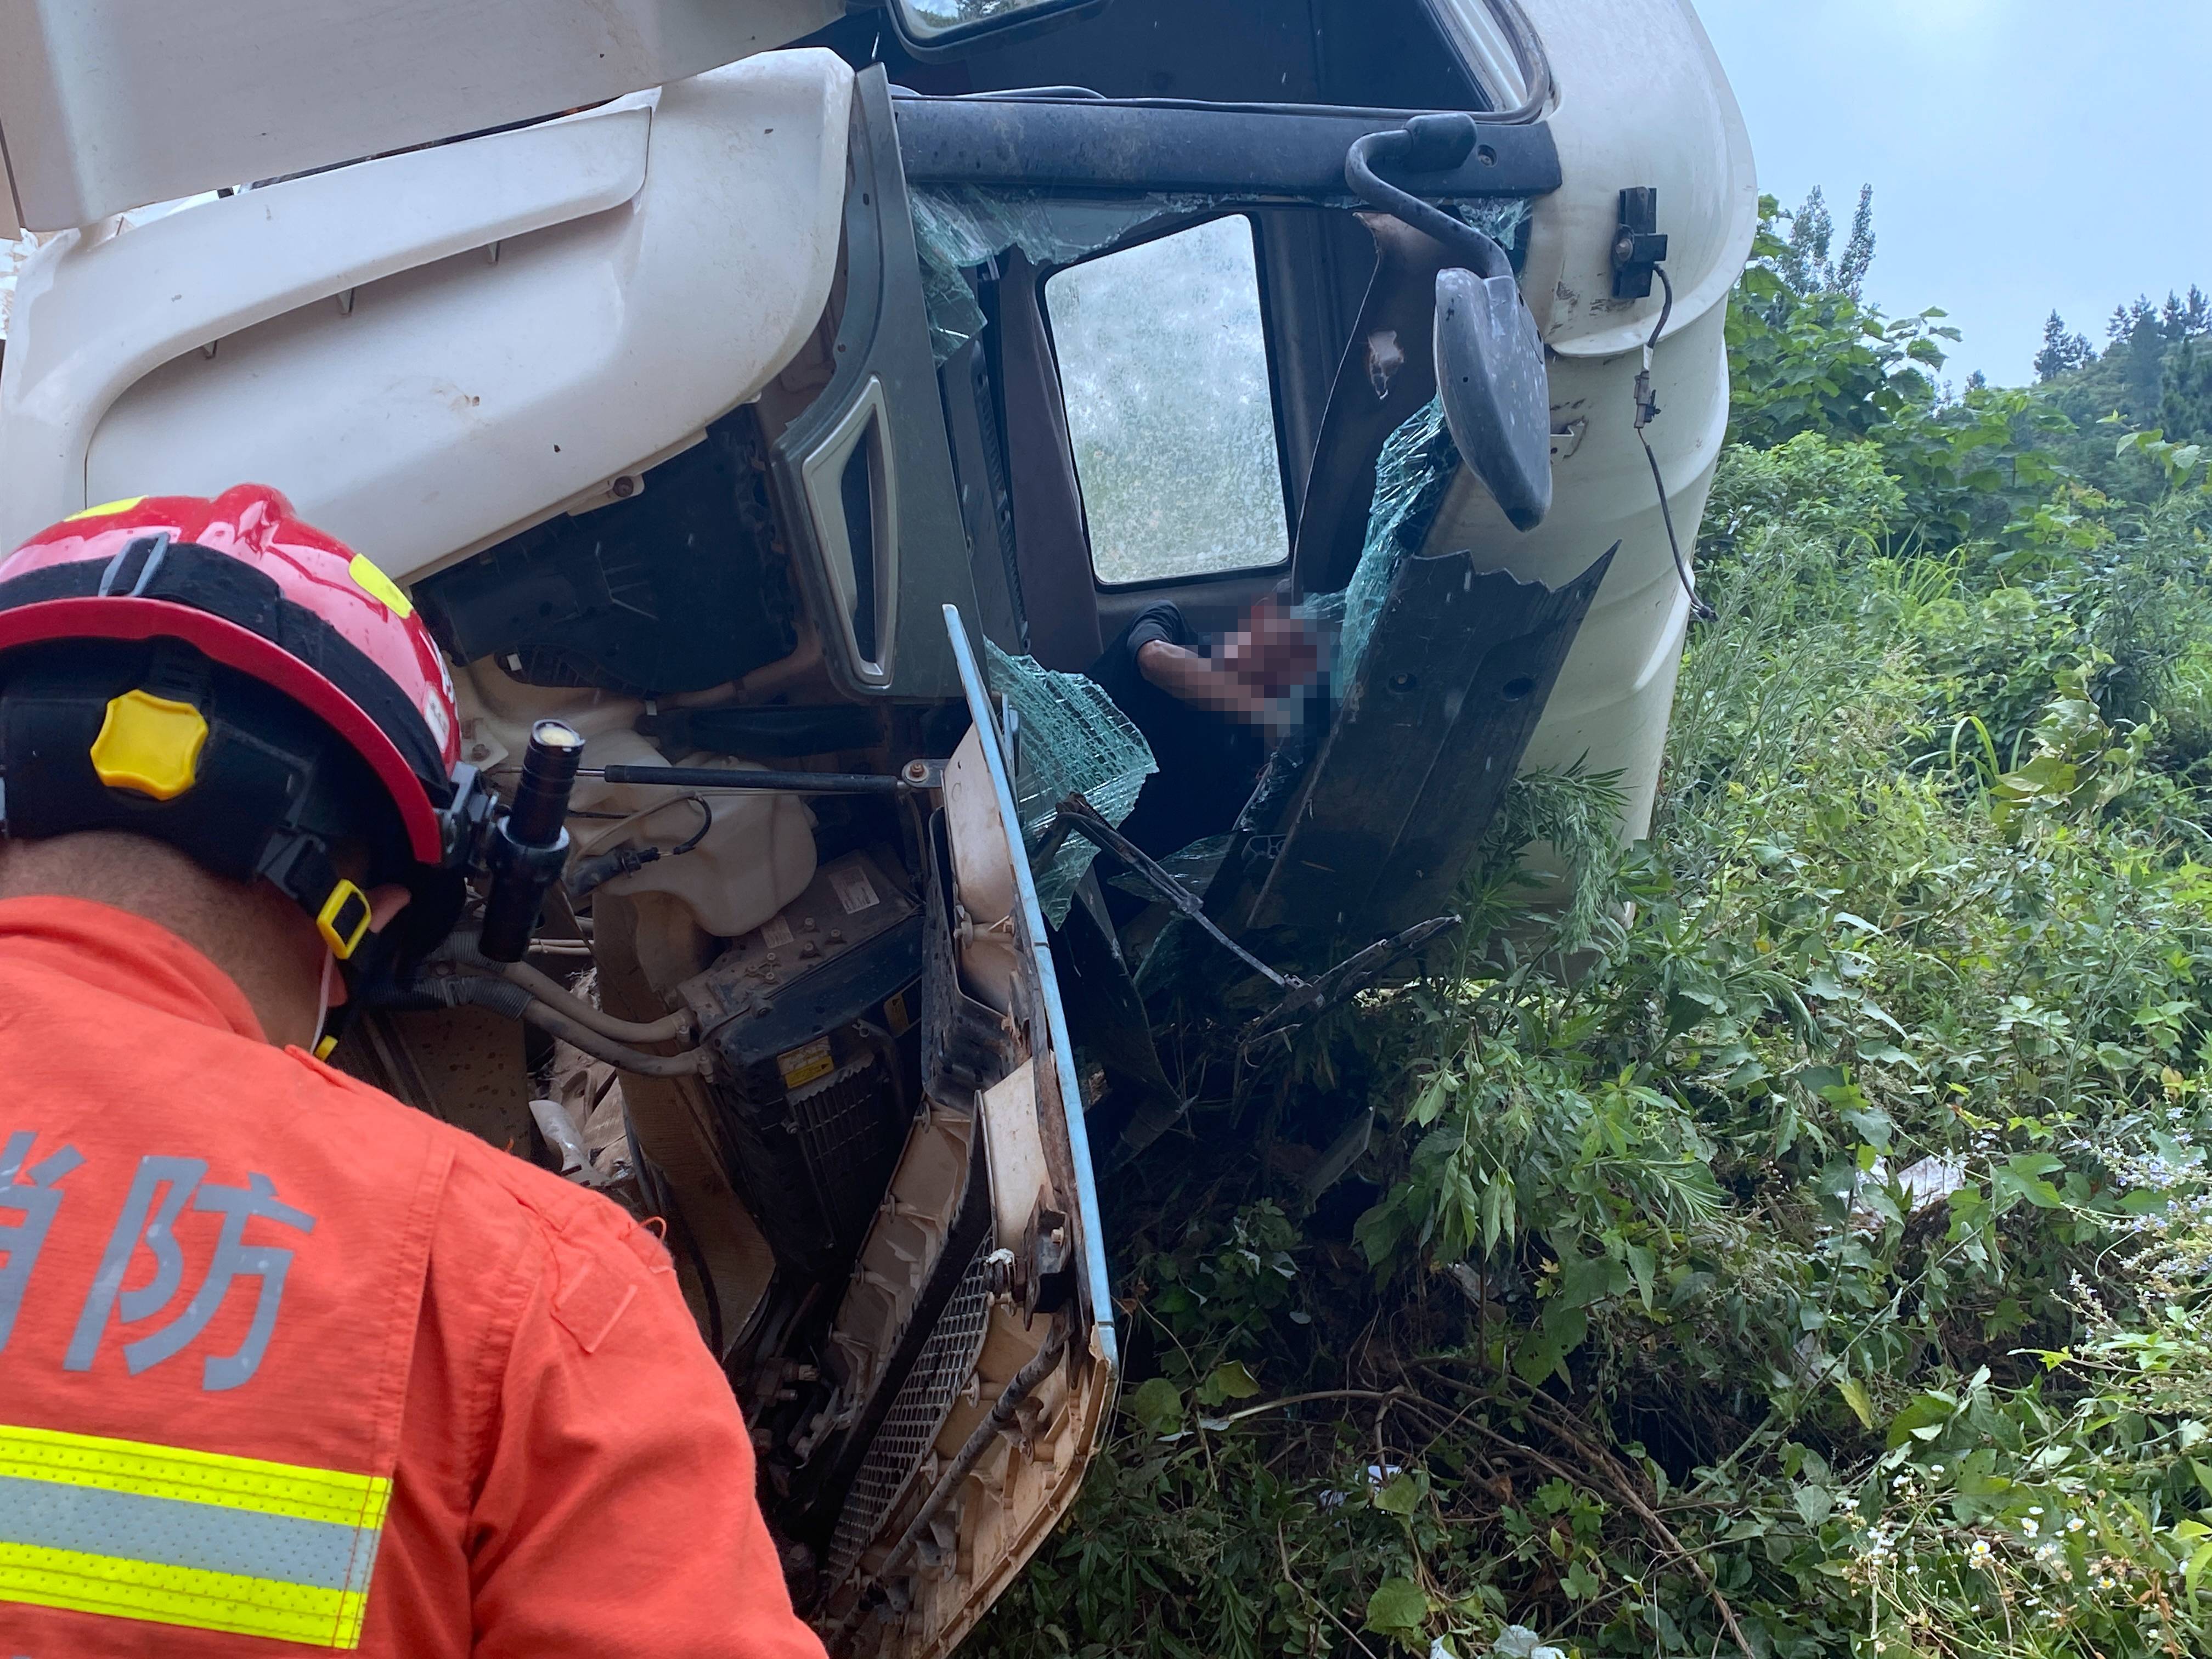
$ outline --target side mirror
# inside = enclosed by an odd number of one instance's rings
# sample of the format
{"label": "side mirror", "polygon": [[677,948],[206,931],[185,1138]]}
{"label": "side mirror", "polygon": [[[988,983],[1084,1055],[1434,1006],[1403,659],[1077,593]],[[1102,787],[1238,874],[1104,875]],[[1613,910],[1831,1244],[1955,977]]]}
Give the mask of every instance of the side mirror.
{"label": "side mirror", "polygon": [[1547,514],[1553,496],[1548,384],[1538,330],[1511,274],[1482,276],[1468,269],[1447,267],[1437,277],[1434,342],[1436,379],[1447,425],[1462,459],[1490,490],[1515,527],[1523,532],[1534,528]]}
{"label": "side mirror", "polygon": [[1548,386],[1541,342],[1504,249],[1486,234],[1377,173],[1378,163],[1415,175],[1455,169],[1474,150],[1480,134],[1474,118],[1458,112],[1413,116],[1401,127],[1364,134],[1349,147],[1346,167],[1346,183],[1358,197],[1434,239],[1455,263],[1437,273],[1433,337],[1436,379],[1447,425],[1465,463],[1483,480],[1517,530],[1530,531],[1546,516],[1552,501]]}
{"label": "side mirror", "polygon": [[897,37],[908,53],[920,61],[935,61],[956,58],[981,47],[994,46],[1046,27],[1093,15],[1103,9],[1108,0],[884,0]]}

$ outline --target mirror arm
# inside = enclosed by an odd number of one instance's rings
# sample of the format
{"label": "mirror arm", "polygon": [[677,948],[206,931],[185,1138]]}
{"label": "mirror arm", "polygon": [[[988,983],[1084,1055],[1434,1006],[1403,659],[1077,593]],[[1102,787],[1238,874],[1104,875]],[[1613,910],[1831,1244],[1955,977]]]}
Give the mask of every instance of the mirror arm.
{"label": "mirror arm", "polygon": [[1408,172],[1435,173],[1457,168],[1474,150],[1479,135],[1474,118],[1455,112],[1414,116],[1401,128],[1369,133],[1354,141],[1347,151],[1345,174],[1347,185],[1361,200],[1431,237],[1448,250],[1452,262],[1487,278],[1511,275],[1510,260],[1495,240],[1435,205],[1380,176],[1375,167],[1379,162]]}

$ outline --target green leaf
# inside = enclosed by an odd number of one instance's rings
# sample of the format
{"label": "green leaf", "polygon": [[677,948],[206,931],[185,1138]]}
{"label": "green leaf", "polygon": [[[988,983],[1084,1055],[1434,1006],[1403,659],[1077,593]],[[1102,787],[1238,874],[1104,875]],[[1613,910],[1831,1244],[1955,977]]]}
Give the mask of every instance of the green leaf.
{"label": "green leaf", "polygon": [[1792,1491],[1792,1501],[1801,1517],[1808,1527],[1818,1527],[1832,1513],[1834,1503],[1833,1494],[1827,1488],[1811,1486],[1800,1486]]}
{"label": "green leaf", "polygon": [[1230,1361],[1218,1367],[1210,1379],[1223,1398],[1241,1400],[1253,1397],[1261,1392],[1261,1385],[1242,1361]]}
{"label": "green leaf", "polygon": [[1414,1476],[1401,1471],[1375,1493],[1371,1500],[1376,1509],[1403,1516],[1410,1516],[1418,1506],[1421,1494],[1420,1483]]}
{"label": "green leaf", "polygon": [[1561,1578],[1561,1587],[1571,1599],[1581,1601],[1591,1599],[1601,1592],[1604,1583],[1602,1577],[1583,1562],[1576,1562]]}
{"label": "green leaf", "polygon": [[1639,1297],[1647,1312],[1652,1309],[1656,1267],[1655,1253],[1644,1246],[1630,1243],[1626,1249],[1627,1263],[1635,1280]]}
{"label": "green leaf", "polygon": [[1834,1383],[1839,1394],[1864,1428],[1871,1431],[1875,1425],[1871,1398],[1863,1381],[1847,1376],[1839,1376]]}
{"label": "green leaf", "polygon": [[2057,1189],[2045,1176],[2063,1168],[2062,1160],[2048,1153],[2027,1153],[2015,1155],[1992,1171],[1993,1201],[2001,1211],[2010,1208],[2014,1200],[2023,1200],[2037,1208],[2053,1209],[2063,1207],[2063,1199]]}
{"label": "green leaf", "polygon": [[1565,1356],[1578,1346],[1587,1334],[1588,1316],[1582,1308],[1563,1306],[1555,1300],[1547,1310],[1538,1331],[1521,1345],[1514,1356],[1515,1372],[1530,1384],[1539,1383],[1556,1370],[1563,1370]]}
{"label": "green leaf", "polygon": [[2212,1540],[2200,1545],[2191,1555],[2184,1569],[2185,1585],[2188,1593],[2193,1596],[2196,1592],[2198,1582],[2208,1566],[2212,1566]]}
{"label": "green leaf", "polygon": [[1365,1627],[1369,1632],[1388,1635],[1417,1647],[1431,1609],[1427,1597],[1415,1583],[1401,1575],[1385,1579],[1370,1595],[1366,1607]]}
{"label": "green leaf", "polygon": [[1430,1079],[1416,1098],[1413,1115],[1414,1122],[1424,1128],[1433,1124],[1449,1103],[1453,1086],[1456,1081],[1448,1072],[1439,1072]]}
{"label": "green leaf", "polygon": [[1562,1261],[1560,1289],[1553,1303],[1564,1308],[1586,1308],[1613,1291],[1626,1288],[1626,1274],[1622,1273],[1620,1284],[1615,1285],[1613,1275],[1621,1272],[1620,1266],[1604,1258],[1585,1258],[1568,1257]]}
{"label": "green leaf", "polygon": [[1182,1392],[1165,1378],[1157,1376],[1146,1381],[1127,1397],[1124,1404],[1142,1426],[1156,1436],[1171,1433],[1182,1425],[1183,1413]]}
{"label": "green leaf", "polygon": [[1954,1398],[1940,1391],[1929,1391],[1916,1397],[1892,1421],[1887,1437],[1887,1444],[1893,1449],[1913,1438],[1926,1439],[1933,1437],[1920,1431],[1930,1429],[1936,1433],[1957,1414],[1960,1404]]}

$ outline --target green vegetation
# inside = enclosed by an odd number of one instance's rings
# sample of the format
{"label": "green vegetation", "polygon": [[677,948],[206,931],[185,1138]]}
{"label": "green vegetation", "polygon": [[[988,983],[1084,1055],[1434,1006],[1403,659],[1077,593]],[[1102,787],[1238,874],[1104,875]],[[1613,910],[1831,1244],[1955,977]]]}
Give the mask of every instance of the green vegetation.
{"label": "green vegetation", "polygon": [[[1128,1367],[1121,1413],[1075,1514],[969,1644],[976,1656],[1697,1655],[2116,1658],[2212,1653],[2212,1317],[2199,1290],[2212,1257],[2205,981],[2212,976],[2212,590],[2206,454],[2146,410],[2189,407],[2212,346],[2162,337],[2150,404],[2132,325],[2102,357],[2072,353],[2039,388],[1941,392],[1941,313],[1886,319],[1856,299],[1854,258],[1783,240],[1775,219],[1734,302],[1736,428],[1705,523],[1700,581],[1720,613],[1691,642],[1652,839],[1623,855],[1606,845],[1607,779],[1527,779],[1494,836],[1454,970],[1365,1001],[1237,1079],[1107,1192]],[[1574,858],[1578,900],[1564,913],[1528,914],[1514,854],[1540,838]],[[1374,1138],[1346,1179],[1312,1195],[1304,1177],[1371,1108]]]}

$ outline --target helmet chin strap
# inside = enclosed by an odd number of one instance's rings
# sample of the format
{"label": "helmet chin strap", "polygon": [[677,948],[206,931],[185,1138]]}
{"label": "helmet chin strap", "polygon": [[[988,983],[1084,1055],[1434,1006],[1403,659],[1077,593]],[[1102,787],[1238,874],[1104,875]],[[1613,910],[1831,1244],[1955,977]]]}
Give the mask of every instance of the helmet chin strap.
{"label": "helmet chin strap", "polygon": [[325,951],[319,985],[318,1003],[313,1033],[308,1046],[309,1051],[319,1054],[325,1028],[331,1006],[333,984],[338,971],[338,960],[334,953]]}

